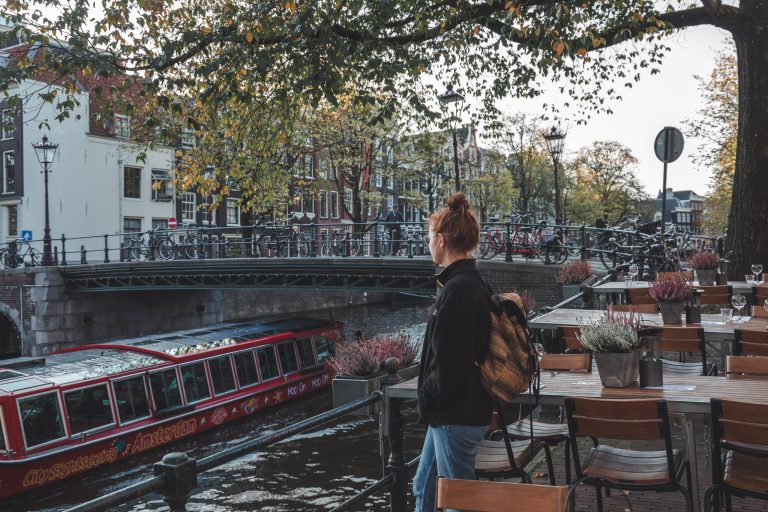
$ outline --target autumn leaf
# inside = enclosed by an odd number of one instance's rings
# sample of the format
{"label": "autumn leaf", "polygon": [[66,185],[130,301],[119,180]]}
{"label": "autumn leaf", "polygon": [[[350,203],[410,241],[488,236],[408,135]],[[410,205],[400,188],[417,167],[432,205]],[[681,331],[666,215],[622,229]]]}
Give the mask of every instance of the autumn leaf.
{"label": "autumn leaf", "polygon": [[557,56],[561,56],[564,51],[566,46],[564,42],[561,40],[555,43],[554,50]]}
{"label": "autumn leaf", "polygon": [[248,44],[252,43],[254,39],[254,35],[253,32],[249,31],[246,34],[246,40]]}

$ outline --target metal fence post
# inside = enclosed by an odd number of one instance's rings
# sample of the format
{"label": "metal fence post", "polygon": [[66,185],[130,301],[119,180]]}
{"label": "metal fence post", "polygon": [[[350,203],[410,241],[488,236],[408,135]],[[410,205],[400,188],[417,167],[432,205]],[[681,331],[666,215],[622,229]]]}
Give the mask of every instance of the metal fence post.
{"label": "metal fence post", "polygon": [[198,241],[198,245],[197,258],[200,259],[204,259],[205,257],[205,247],[203,237],[203,229],[202,227],[198,229],[198,235],[197,239]]}
{"label": "metal fence post", "polygon": [[317,227],[315,223],[311,223],[309,226],[310,230],[310,252],[309,256],[315,259],[318,255],[317,246]]}
{"label": "metal fence post", "polygon": [[85,245],[81,245],[80,253],[81,259],[81,264],[86,264],[87,262],[87,253],[85,247]]}
{"label": "metal fence post", "polygon": [[505,262],[512,262],[512,249],[511,245],[512,241],[511,236],[511,223],[509,220],[506,224],[506,249]]}
{"label": "metal fence post", "polygon": [[348,257],[350,252],[350,233],[345,231],[345,235],[343,240],[343,244],[342,257]]}
{"label": "metal fence post", "polygon": [[[389,437],[388,437],[390,452],[386,468],[386,475],[392,474],[395,480],[390,488],[390,512],[406,512],[409,476],[403,456],[403,440],[404,422],[401,412],[401,406],[404,400],[390,397],[386,399],[389,405],[388,416]],[[400,383],[402,379],[398,374],[401,365],[399,359],[390,356],[383,365],[388,374],[382,379],[382,389]]]}
{"label": "metal fence post", "polygon": [[64,234],[62,234],[61,237],[61,265],[63,266],[67,266],[66,253],[66,238]]}
{"label": "metal fence post", "polygon": [[104,263],[110,263],[109,256],[108,240],[108,236],[106,233],[104,236]]}
{"label": "metal fence post", "polygon": [[373,255],[375,257],[381,257],[381,240],[378,225],[375,225],[373,229],[374,229],[374,239],[373,241],[374,245],[373,250],[374,248]]}
{"label": "metal fence post", "polygon": [[173,452],[165,455],[161,462],[154,464],[154,474],[157,476],[164,476],[164,486],[161,492],[171,512],[182,512],[186,511],[186,504],[191,494],[191,492],[197,485],[197,475],[196,460],[188,457],[185,453]]}
{"label": "metal fence post", "polygon": [[149,233],[148,250],[148,254],[147,258],[150,262],[155,260],[155,250],[154,235],[154,231],[150,229]]}
{"label": "metal fence post", "polygon": [[13,240],[9,245],[10,257],[9,259],[11,268],[15,268],[19,265],[18,254],[18,246],[17,241]]}
{"label": "metal fence post", "polygon": [[53,259],[54,265],[58,265],[59,264],[58,247],[54,246],[53,249]]}
{"label": "metal fence post", "polygon": [[585,262],[588,258],[587,253],[587,243],[586,224],[582,224],[580,228],[581,234],[581,260]]}
{"label": "metal fence post", "polygon": [[257,257],[259,256],[258,252],[258,248],[256,240],[256,228],[255,226],[251,226],[251,256],[253,257]]}

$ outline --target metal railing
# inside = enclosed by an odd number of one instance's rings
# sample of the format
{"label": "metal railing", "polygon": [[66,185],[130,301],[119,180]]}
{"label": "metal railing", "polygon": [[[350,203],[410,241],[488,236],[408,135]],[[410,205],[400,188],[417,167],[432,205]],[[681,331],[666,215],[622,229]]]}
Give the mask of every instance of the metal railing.
{"label": "metal railing", "polygon": [[[382,400],[383,391],[375,391],[368,396],[268,434],[263,435],[198,460],[179,452],[166,454],[161,461],[154,464],[154,476],[68,509],[63,512],[102,512],[154,493],[160,493],[172,512],[185,511],[187,503],[197,485],[198,474],[218,467],[260,449],[264,449],[292,436],[306,432],[311,429]],[[390,503],[403,502],[410,474],[419,462],[417,458],[405,464],[402,460],[402,434],[398,439],[390,440],[390,454],[384,477],[332,510],[339,512],[349,510],[377,492],[390,490]],[[388,374],[383,380],[382,387],[399,383],[402,379],[397,375],[400,365],[396,359],[391,358],[384,364]],[[398,415],[390,420],[390,432],[402,432],[402,418]]]}

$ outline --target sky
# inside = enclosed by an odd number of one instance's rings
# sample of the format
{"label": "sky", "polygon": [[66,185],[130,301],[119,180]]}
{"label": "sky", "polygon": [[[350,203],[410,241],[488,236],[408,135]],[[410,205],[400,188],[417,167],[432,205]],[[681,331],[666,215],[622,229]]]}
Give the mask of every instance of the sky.
{"label": "sky", "polygon": [[[698,111],[704,107],[696,75],[708,77],[713,69],[718,52],[727,48],[730,37],[728,33],[710,26],[680,30],[664,42],[672,48],[661,65],[661,72],[655,75],[648,73],[631,88],[619,90],[624,99],[610,104],[613,114],[596,115],[585,125],[568,124],[565,151],[573,153],[595,141],[615,140],[630,148],[639,161],[637,176],[649,194],[655,195],[662,188],[663,164],[654,156],[653,143],[658,133],[666,126],[678,127],[685,134],[684,123],[685,119],[696,119]],[[690,157],[699,151],[700,141],[686,137],[684,151],[678,160],[668,165],[667,186],[677,190],[692,190],[701,195],[707,194],[710,172],[693,163]],[[522,111],[538,115],[542,112],[541,103],[558,102],[558,95],[553,92],[540,99],[510,102],[504,110],[511,113]]]}

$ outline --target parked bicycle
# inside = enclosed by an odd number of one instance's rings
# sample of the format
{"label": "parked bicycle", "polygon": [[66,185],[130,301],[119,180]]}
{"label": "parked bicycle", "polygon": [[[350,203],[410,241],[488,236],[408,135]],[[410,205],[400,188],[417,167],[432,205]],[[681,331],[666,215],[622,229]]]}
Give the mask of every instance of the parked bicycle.
{"label": "parked bicycle", "polygon": [[5,268],[16,268],[20,266],[37,266],[41,264],[42,260],[42,252],[32,246],[28,240],[18,239],[15,243],[15,250],[10,246],[0,249],[0,267]]}
{"label": "parked bicycle", "polygon": [[358,256],[361,252],[362,248],[362,244],[359,238],[355,235],[348,234],[343,228],[330,228],[330,230],[325,238],[321,243],[319,247],[319,253],[321,257],[340,256]]}
{"label": "parked bicycle", "polygon": [[169,260],[174,257],[176,243],[169,233],[158,228],[154,228],[140,234],[140,237],[130,240],[126,251],[129,260],[148,260],[152,259]]}

